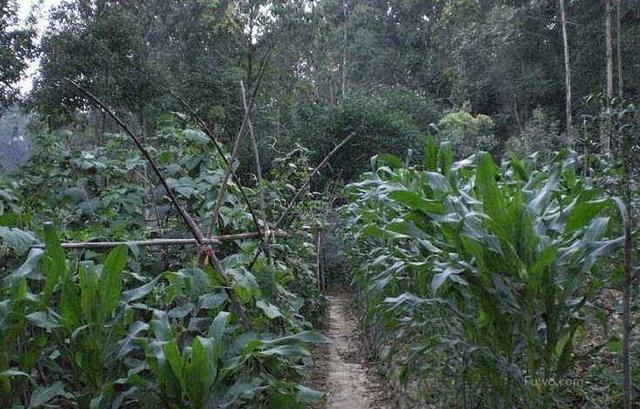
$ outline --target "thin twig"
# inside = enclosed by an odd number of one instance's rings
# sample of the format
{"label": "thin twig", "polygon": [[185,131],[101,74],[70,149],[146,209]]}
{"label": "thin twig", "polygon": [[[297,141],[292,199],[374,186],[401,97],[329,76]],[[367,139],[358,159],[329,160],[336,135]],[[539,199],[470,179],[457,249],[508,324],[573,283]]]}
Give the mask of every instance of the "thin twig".
{"label": "thin twig", "polygon": [[321,254],[322,235],[321,237],[322,232],[318,231],[317,235],[316,244],[316,274],[317,288],[320,292],[324,290],[323,285],[322,269],[321,260]]}
{"label": "thin twig", "polygon": [[212,220],[207,230],[207,235],[210,236],[217,221],[219,216],[219,214],[226,192],[228,180],[231,174],[234,162],[235,162],[239,153],[240,142],[246,131],[249,118],[249,113],[252,111],[263,76],[266,65],[271,49],[270,47],[261,65],[251,99],[249,103],[249,108],[245,113],[239,130],[236,136],[230,159],[226,168],[222,183],[217,196],[214,208]]}
{"label": "thin twig", "polygon": [[[116,247],[120,245],[151,246],[189,245],[196,245],[199,243],[194,239],[149,239],[147,240],[114,241],[78,242],[71,242],[61,243],[62,248],[69,249],[103,249]],[[221,235],[203,239],[203,242],[209,244],[215,244],[228,241],[243,240],[261,238],[263,234],[256,232],[248,232],[244,233]],[[280,237],[286,236],[286,232],[278,231],[270,234]],[[45,248],[45,244],[33,244],[30,248]]]}
{"label": "thin twig", "polygon": [[233,306],[236,310],[245,328],[250,329],[252,328],[244,307],[229,286],[230,280],[224,268],[211,247],[203,240],[205,239],[200,229],[193,219],[182,206],[168,184],[165,178],[157,165],[145,147],[143,146],[138,138],[118,116],[105,104],[93,94],[72,80],[68,80],[71,84],[84,94],[106,113],[115,120],[118,124],[133,141],[142,154],[148,161],[152,169],[160,181],[165,190],[167,195],[185,223],[198,245],[214,267],[222,277],[226,291]]}
{"label": "thin twig", "polygon": [[256,169],[256,174],[259,191],[260,202],[263,220],[266,222],[266,202],[265,198],[260,156],[256,138],[246,98],[246,93],[243,81],[240,82],[243,104],[245,110],[245,114],[249,115],[248,124],[249,133],[252,144]]}

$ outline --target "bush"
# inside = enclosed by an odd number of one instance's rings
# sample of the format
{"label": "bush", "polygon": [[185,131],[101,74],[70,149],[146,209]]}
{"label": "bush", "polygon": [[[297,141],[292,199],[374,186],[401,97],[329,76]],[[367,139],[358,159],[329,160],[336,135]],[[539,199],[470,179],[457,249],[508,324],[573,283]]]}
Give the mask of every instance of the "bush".
{"label": "bush", "polygon": [[469,156],[479,150],[492,151],[498,146],[494,134],[494,123],[491,117],[481,114],[474,116],[464,110],[447,114],[438,123],[438,127],[443,141],[450,141],[453,147],[456,157],[460,158]]}

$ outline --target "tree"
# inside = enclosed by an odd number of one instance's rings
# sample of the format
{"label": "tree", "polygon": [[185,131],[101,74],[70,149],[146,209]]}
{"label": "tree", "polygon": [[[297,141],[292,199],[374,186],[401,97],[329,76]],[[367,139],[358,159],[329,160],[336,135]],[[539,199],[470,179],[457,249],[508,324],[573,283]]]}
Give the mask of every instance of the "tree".
{"label": "tree", "polygon": [[55,126],[63,125],[73,120],[76,114],[91,108],[64,79],[73,79],[103,98],[118,111],[132,116],[146,135],[152,130],[157,115],[162,112],[184,109],[170,94],[169,89],[183,96],[188,96],[189,101],[205,119],[218,123],[221,129],[236,122],[236,118],[241,115],[238,81],[242,78],[236,70],[242,31],[236,30],[231,21],[232,9],[226,3],[212,4],[206,2],[146,0],[127,2],[108,0],[68,0],[53,10],[50,27],[43,37],[41,71],[30,98],[30,106],[43,116],[51,118]]}
{"label": "tree", "polygon": [[32,27],[32,21],[28,21],[25,25],[21,26],[17,16],[17,3],[13,0],[0,0],[0,109],[4,108],[16,102],[19,96],[19,91],[16,86],[24,74],[28,66],[28,61],[34,54],[34,37],[35,33]]}
{"label": "tree", "polygon": [[621,0],[616,0],[616,34],[617,38],[616,42],[617,56],[618,78],[618,95],[620,98],[624,98],[623,79],[622,63],[621,28]]}
{"label": "tree", "polygon": [[611,111],[611,100],[613,97],[613,56],[612,41],[611,0],[605,0],[605,44],[606,56],[605,60],[606,64],[606,95],[609,101],[607,109],[608,113],[604,131],[602,135],[602,149],[604,153],[611,153],[611,139],[612,127],[610,111]]}
{"label": "tree", "polygon": [[563,45],[564,52],[565,74],[566,100],[566,118],[567,140],[567,145],[571,147],[572,141],[572,114],[571,91],[571,82],[570,59],[566,17],[564,0],[559,0],[560,15],[562,27]]}
{"label": "tree", "polygon": [[41,69],[30,98],[30,105],[42,115],[48,117],[54,125],[66,124],[74,119],[77,111],[89,108],[86,102],[65,79],[76,80],[102,97],[119,111],[135,114],[141,130],[148,133],[150,109],[159,93],[159,73],[151,63],[153,54],[149,46],[150,19],[145,19],[145,13],[150,14],[158,11],[149,5],[145,8],[133,3],[115,5],[109,0],[90,1],[86,0],[74,0],[63,3],[53,11],[51,24],[42,41]]}

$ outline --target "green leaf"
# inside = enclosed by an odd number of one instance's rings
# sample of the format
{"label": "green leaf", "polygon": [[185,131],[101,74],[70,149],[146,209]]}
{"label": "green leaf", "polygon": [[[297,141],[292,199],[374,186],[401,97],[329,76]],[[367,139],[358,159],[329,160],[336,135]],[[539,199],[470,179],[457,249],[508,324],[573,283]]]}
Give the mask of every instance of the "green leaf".
{"label": "green leaf", "polygon": [[454,157],[452,147],[450,141],[446,141],[441,143],[439,148],[438,155],[438,162],[440,171],[443,175],[447,175],[454,161]]}
{"label": "green leaf", "polygon": [[476,182],[482,196],[484,212],[496,221],[501,220],[505,213],[505,205],[504,198],[498,187],[496,180],[496,167],[490,155],[485,152],[481,152],[477,154],[478,161],[476,173]]}
{"label": "green leaf", "polygon": [[319,333],[312,331],[305,331],[283,337],[276,338],[269,340],[263,340],[262,343],[266,345],[272,345],[285,344],[295,342],[299,342],[313,344],[321,344],[330,343],[331,341],[329,338]]}
{"label": "green leaf", "polygon": [[50,310],[46,311],[40,311],[36,312],[26,315],[26,319],[33,325],[37,327],[49,330],[52,329],[57,328],[60,326],[58,318],[56,314]]}
{"label": "green leaf", "polygon": [[550,176],[542,189],[538,190],[537,194],[529,204],[529,206],[535,214],[540,215],[544,212],[544,210],[549,204],[552,199],[552,196],[554,191],[558,185],[560,180],[560,166],[555,166]]}
{"label": "green leaf", "polygon": [[435,172],[437,171],[438,151],[438,146],[435,138],[433,135],[429,134],[426,139],[426,143],[424,155],[423,160],[423,164],[426,170]]}
{"label": "green leaf", "polygon": [[583,227],[591,220],[599,214],[608,202],[609,201],[605,199],[590,201],[578,202],[569,214],[567,221],[566,228],[567,232],[575,231]]}
{"label": "green leaf", "polygon": [[140,299],[144,297],[153,290],[159,280],[160,280],[161,276],[157,276],[148,283],[136,288],[124,291],[122,294],[122,299],[126,302],[131,302]]}
{"label": "green leaf", "polygon": [[45,223],[44,227],[45,249],[45,283],[43,291],[45,301],[46,301],[59,281],[60,277],[64,277],[67,271],[66,260],[64,251],[61,245],[56,231],[51,223]]}
{"label": "green leaf", "polygon": [[42,386],[37,388],[32,394],[28,407],[29,409],[33,408],[37,408],[45,404],[58,396],[62,396],[66,395],[63,383],[58,381],[51,385],[52,386],[44,387]]}
{"label": "green leaf", "polygon": [[456,282],[464,284],[464,280],[458,275],[463,271],[452,266],[448,266],[441,273],[435,274],[432,280],[431,287],[432,290],[435,294],[437,291],[448,279]]}
{"label": "green leaf", "polygon": [[80,301],[81,309],[85,317],[91,322],[97,322],[98,317],[96,312],[100,309],[98,292],[99,290],[99,280],[98,275],[92,262],[84,262],[80,264],[79,273],[80,297]]}
{"label": "green leaf", "polygon": [[174,339],[164,344],[162,349],[175,377],[178,381],[183,391],[187,390],[186,389],[186,381],[184,375],[184,363],[177,345]]}
{"label": "green leaf", "polygon": [[214,369],[212,365],[214,364],[202,342],[200,337],[196,337],[192,342],[191,353],[185,366],[184,372],[184,376],[187,381],[186,388],[192,407],[196,409],[203,409],[205,408],[210,389],[213,384],[215,374],[213,374]]}
{"label": "green leaf", "polygon": [[75,328],[80,321],[81,311],[81,306],[80,295],[77,287],[73,281],[71,273],[67,271],[62,280],[60,304],[60,311],[64,324],[69,328]]}
{"label": "green leaf", "polygon": [[0,372],[0,379],[4,377],[4,378],[25,377],[29,379],[32,379],[30,375],[27,373],[14,368],[11,368]]}
{"label": "green leaf", "polygon": [[425,172],[429,186],[435,191],[444,192],[451,192],[451,187],[448,182],[446,178],[442,175],[438,173],[432,172]]}
{"label": "green leaf", "polygon": [[529,180],[529,175],[522,162],[517,156],[513,155],[511,159],[510,164],[514,172],[514,173],[520,180],[525,182]]}
{"label": "green leaf", "polygon": [[125,245],[119,245],[110,252],[105,261],[100,280],[99,296],[102,304],[101,308],[107,316],[111,314],[112,310],[116,307],[119,301],[122,290],[122,281],[121,274],[127,263],[128,247]]}
{"label": "green leaf", "polygon": [[193,142],[199,145],[204,145],[209,144],[210,140],[206,135],[204,132],[197,130],[189,129],[185,129],[183,132],[183,136],[188,140]]}
{"label": "green leaf", "polygon": [[2,280],[8,284],[13,285],[31,274],[37,266],[39,262],[44,255],[44,250],[35,248],[30,251],[30,252],[27,258],[23,264],[11,274],[6,277]]}
{"label": "green leaf", "polygon": [[260,352],[261,355],[270,356],[275,355],[284,357],[295,358],[302,357],[311,356],[310,352],[307,349],[300,345],[294,344],[288,344],[266,349]]}
{"label": "green leaf", "polygon": [[310,405],[321,401],[325,396],[325,392],[318,391],[302,385],[298,385],[297,399],[301,404],[306,405]]}
{"label": "green leaf", "polygon": [[268,318],[273,320],[274,319],[282,316],[280,309],[276,306],[263,300],[259,300],[256,302],[256,306],[262,310]]}
{"label": "green leaf", "polygon": [[0,226],[0,238],[11,248],[19,255],[26,253],[32,245],[37,243],[36,239],[31,233],[15,228]]}
{"label": "green leaf", "polygon": [[428,213],[441,214],[445,211],[442,205],[439,201],[425,199],[425,198],[414,192],[406,190],[397,190],[389,193],[389,197],[401,204],[406,206],[414,210],[419,210]]}
{"label": "green leaf", "polygon": [[221,358],[223,353],[224,347],[224,342],[226,329],[228,321],[230,317],[229,313],[225,311],[221,311],[215,318],[209,329],[209,336],[213,339],[212,354],[212,359],[217,360]]}

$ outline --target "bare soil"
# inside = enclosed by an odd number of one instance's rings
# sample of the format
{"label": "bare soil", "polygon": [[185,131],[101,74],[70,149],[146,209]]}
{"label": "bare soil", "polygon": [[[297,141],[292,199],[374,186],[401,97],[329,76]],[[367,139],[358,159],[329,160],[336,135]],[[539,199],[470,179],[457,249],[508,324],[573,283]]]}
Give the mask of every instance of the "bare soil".
{"label": "bare soil", "polygon": [[317,375],[314,383],[321,389],[327,391],[328,395],[324,409],[394,409],[386,397],[388,388],[377,376],[374,369],[367,364],[365,351],[359,335],[356,317],[352,313],[350,304],[351,300],[349,296],[344,293],[328,297],[330,304],[327,329],[324,334],[332,339],[332,343],[322,350],[318,358]]}

